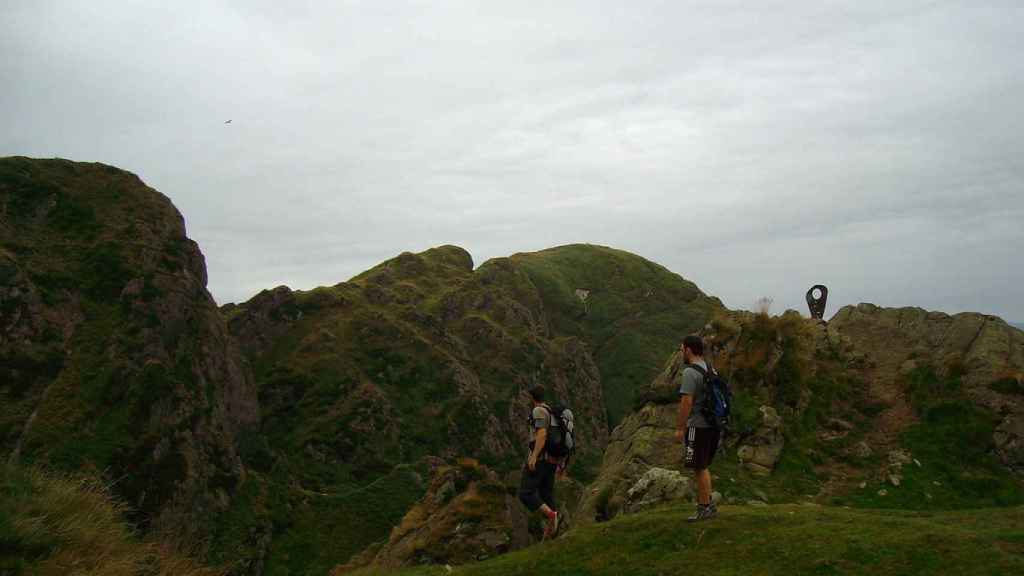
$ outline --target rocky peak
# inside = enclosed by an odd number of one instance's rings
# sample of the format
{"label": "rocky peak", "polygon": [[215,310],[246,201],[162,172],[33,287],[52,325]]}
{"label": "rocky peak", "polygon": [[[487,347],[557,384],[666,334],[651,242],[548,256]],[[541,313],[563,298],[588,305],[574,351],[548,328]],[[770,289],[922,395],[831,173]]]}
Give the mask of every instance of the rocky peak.
{"label": "rocky peak", "polygon": [[257,423],[259,415],[252,378],[207,290],[205,262],[196,244],[186,237],[184,221],[167,197],[146,186],[134,175],[105,165],[22,158],[0,158],[0,343],[0,448],[7,457],[72,470],[92,471],[109,476],[117,492],[138,512],[137,521],[146,527],[157,524],[202,548],[208,515],[227,508],[232,486],[246,474],[236,451],[236,435]]}

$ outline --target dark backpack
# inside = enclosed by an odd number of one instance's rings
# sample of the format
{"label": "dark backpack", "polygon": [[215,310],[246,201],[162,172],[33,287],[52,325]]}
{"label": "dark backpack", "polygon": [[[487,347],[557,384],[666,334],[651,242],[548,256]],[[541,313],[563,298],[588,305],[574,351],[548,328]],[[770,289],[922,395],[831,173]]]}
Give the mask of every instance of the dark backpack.
{"label": "dark backpack", "polygon": [[547,437],[544,450],[549,456],[557,458],[569,457],[573,455],[576,449],[574,430],[574,415],[570,409],[562,405],[551,407],[544,405],[552,417],[552,425],[548,429]]}
{"label": "dark backpack", "polygon": [[693,368],[702,375],[704,382],[704,392],[701,403],[698,409],[710,426],[724,431],[728,429],[730,422],[732,398],[731,391],[726,380],[720,376],[714,368],[709,366],[708,371],[696,364],[687,364],[686,366]]}

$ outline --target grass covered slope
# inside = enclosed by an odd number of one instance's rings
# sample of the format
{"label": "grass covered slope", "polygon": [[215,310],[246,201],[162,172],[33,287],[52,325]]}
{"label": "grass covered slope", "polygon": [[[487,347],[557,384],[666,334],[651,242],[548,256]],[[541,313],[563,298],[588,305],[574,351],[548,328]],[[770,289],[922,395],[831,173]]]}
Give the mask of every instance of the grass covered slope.
{"label": "grass covered slope", "polygon": [[655,377],[664,363],[664,358],[677,347],[683,336],[699,331],[715,314],[725,310],[719,299],[706,295],[693,283],[661,266],[634,254],[602,246],[575,244],[511,256],[511,261],[527,274],[537,288],[554,331],[578,337],[587,342],[601,375],[610,424],[613,428],[632,408],[636,392]]}
{"label": "grass covered slope", "polygon": [[111,498],[106,488],[94,479],[61,477],[34,469],[7,465],[0,467],[0,574],[7,576],[31,575],[44,576],[62,576],[69,574],[96,576],[213,576],[222,572],[202,567],[162,546],[141,540],[125,521],[126,507]]}
{"label": "grass covered slope", "polygon": [[[877,576],[932,574],[991,575],[1024,573],[1024,508],[946,512],[916,512],[885,510],[856,510],[808,505],[785,505],[761,507],[723,506],[719,519],[692,525],[684,521],[692,511],[687,505],[617,518],[610,522],[578,529],[557,540],[474,565],[455,568],[451,573],[469,576],[554,575],[648,575],[696,573],[711,575],[871,574]],[[449,574],[442,566],[394,572],[403,575]]]}

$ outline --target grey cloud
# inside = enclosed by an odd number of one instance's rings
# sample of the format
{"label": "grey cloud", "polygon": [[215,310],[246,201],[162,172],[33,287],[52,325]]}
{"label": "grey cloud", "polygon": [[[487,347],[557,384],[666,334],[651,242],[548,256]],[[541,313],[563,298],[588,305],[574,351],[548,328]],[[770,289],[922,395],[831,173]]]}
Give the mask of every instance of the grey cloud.
{"label": "grey cloud", "polygon": [[0,153],[101,160],[131,170],[175,201],[208,258],[211,290],[219,301],[239,300],[280,282],[302,289],[339,282],[400,251],[453,243],[469,248],[476,261],[568,242],[594,242],[631,250],[668,266],[735,307],[750,307],[759,296],[774,297],[777,308],[803,308],[803,292],[814,282],[830,284],[833,304],[870,300],[884,305],[914,304],[951,311],[974,309],[1024,320],[1019,259],[1024,211],[1024,59],[1024,5],[1017,2],[922,1],[613,3],[221,2],[150,3],[8,2],[0,27]]}

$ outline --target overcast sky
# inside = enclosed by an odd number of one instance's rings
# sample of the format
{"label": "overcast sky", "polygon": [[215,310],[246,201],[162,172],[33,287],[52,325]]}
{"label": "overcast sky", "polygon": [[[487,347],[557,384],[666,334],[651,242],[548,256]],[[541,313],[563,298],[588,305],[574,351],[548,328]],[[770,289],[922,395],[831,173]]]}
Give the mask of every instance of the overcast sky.
{"label": "overcast sky", "polygon": [[4,0],[0,18],[0,154],[102,161],[134,172],[174,201],[206,256],[212,293],[220,303],[247,299],[261,289],[283,284],[299,290],[336,283],[403,251],[451,243],[468,249],[477,261],[574,242],[603,244],[635,252],[675,270],[734,308],[751,308],[760,296],[773,297],[775,313],[792,306],[806,313],[803,294],[815,282],[830,286],[829,316],[841,305],[866,301],[889,306],[912,305],[947,311],[980,311],[1024,321],[1024,1],[944,1],[462,2],[192,2]]}

